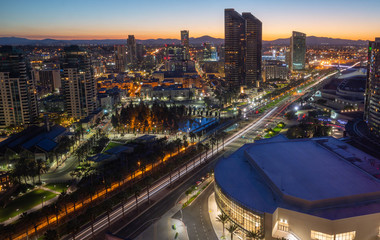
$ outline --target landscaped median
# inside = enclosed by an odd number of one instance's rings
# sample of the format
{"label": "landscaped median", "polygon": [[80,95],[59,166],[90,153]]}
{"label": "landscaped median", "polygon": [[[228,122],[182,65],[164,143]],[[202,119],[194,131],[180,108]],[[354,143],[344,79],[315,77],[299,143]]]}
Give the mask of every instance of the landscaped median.
{"label": "landscaped median", "polygon": [[267,132],[264,136],[264,138],[270,138],[274,136],[275,136],[281,132],[281,131],[285,126],[286,125],[282,122],[278,123],[276,127],[272,129],[272,128],[265,129],[265,132]]}
{"label": "landscaped median", "polygon": [[182,209],[185,208],[191,204],[206,188],[211,182],[211,181],[205,180],[208,181],[204,186],[199,189],[198,188],[198,187],[194,185],[195,186],[190,187],[186,192],[187,197],[188,196],[191,195],[191,197],[182,205]]}

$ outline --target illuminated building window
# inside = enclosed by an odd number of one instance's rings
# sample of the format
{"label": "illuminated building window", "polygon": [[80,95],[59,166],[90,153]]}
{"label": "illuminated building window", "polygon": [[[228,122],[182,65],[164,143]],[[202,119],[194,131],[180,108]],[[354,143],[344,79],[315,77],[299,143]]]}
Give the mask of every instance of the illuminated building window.
{"label": "illuminated building window", "polygon": [[314,240],[334,240],[334,235],[330,235],[325,233],[314,231],[312,229],[311,234],[311,239]]}
{"label": "illuminated building window", "polygon": [[338,234],[335,235],[335,240],[353,240],[355,238],[356,232],[354,231],[350,232],[349,232]]}
{"label": "illuminated building window", "polygon": [[289,225],[286,219],[280,219],[277,223],[278,227],[278,231],[279,230],[287,232],[289,231]]}

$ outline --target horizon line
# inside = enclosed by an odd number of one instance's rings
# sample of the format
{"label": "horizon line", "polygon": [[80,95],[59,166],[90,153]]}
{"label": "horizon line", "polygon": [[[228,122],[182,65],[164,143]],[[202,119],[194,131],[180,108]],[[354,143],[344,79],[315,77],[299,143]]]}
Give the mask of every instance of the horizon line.
{"label": "horizon line", "polygon": [[[73,38],[57,37],[59,38],[49,37],[37,37],[35,38],[31,37],[11,36],[1,36],[0,34],[0,38],[23,38],[29,40],[47,40],[45,39],[58,40],[66,41],[85,40],[91,41],[100,40],[127,40],[127,38],[76,38],[78,39]],[[365,39],[359,39],[339,38],[329,37],[321,36],[323,37],[312,35],[306,37],[316,37],[323,38],[338,39],[342,40],[361,41],[369,41],[371,40]],[[166,40],[164,39],[176,40],[180,41],[182,39],[178,38],[169,38],[171,37],[165,38],[159,37],[157,38],[136,38],[136,40],[142,40],[140,41],[151,40],[160,40],[158,39]],[[213,37],[209,35],[201,35],[203,36],[195,37],[190,37],[190,39],[194,39],[204,37],[209,37],[217,39],[225,39],[223,38],[217,37]],[[285,37],[281,38],[278,38],[270,40],[263,39],[262,41],[273,41],[281,39],[288,39]]]}

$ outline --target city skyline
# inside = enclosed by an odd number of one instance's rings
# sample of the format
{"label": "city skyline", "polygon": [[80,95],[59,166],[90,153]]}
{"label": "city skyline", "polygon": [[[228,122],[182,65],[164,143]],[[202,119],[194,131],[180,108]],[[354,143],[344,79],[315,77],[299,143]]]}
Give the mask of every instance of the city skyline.
{"label": "city skyline", "polygon": [[[309,36],[340,38],[356,40],[372,40],[380,34],[380,29],[376,30],[376,24],[380,19],[376,12],[380,5],[380,1],[370,0],[367,4],[353,7],[353,1],[344,1],[340,0],[332,2],[322,1],[304,3],[298,0],[294,0],[292,4],[279,1],[252,3],[244,0],[239,2],[221,1],[195,2],[189,6],[182,2],[176,4],[172,1],[158,2],[150,1],[142,7],[142,3],[115,1],[108,3],[93,0],[90,5],[85,1],[79,2],[67,1],[63,3],[44,1],[31,2],[25,1],[16,3],[12,2],[3,3],[0,12],[0,37],[23,37],[34,39],[54,38],[59,39],[126,39],[128,35],[133,34],[137,39],[172,38],[179,38],[178,30],[189,29],[192,37],[208,35],[222,39],[224,35],[223,20],[223,8],[234,8],[238,11],[249,11],[263,21],[263,40],[273,40],[279,38],[288,38],[293,30],[304,32]],[[184,10],[195,17],[184,17]]]}

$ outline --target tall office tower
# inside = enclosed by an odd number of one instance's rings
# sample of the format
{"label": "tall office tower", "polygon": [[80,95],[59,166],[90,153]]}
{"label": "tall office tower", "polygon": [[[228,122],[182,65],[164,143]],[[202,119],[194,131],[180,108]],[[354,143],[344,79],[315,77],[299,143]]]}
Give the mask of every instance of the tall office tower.
{"label": "tall office tower", "polygon": [[126,70],[127,63],[126,48],[124,45],[116,45],[114,46],[115,60],[116,69],[119,73],[121,72],[125,72]]}
{"label": "tall office tower", "polygon": [[85,50],[76,46],[65,47],[61,62],[62,72],[62,80],[65,103],[65,110],[68,114],[70,116],[78,119],[86,117],[97,108],[97,99],[96,82],[93,73],[90,56]]}
{"label": "tall office tower", "polygon": [[379,91],[380,85],[380,38],[376,38],[375,41],[369,41],[368,57],[367,84],[366,88],[365,105],[365,119],[368,123],[369,128],[373,135],[380,138],[380,89]]}
{"label": "tall office tower", "polygon": [[306,34],[299,32],[293,31],[292,36],[290,39],[290,61],[291,63],[290,68],[292,71],[303,70],[305,69],[306,49]]}
{"label": "tall office tower", "polygon": [[127,41],[127,48],[128,52],[127,56],[128,62],[129,64],[133,64],[136,63],[137,59],[137,54],[136,43],[134,35],[129,35]]}
{"label": "tall office tower", "polygon": [[60,73],[59,69],[44,69],[46,70],[41,70],[37,72],[35,80],[36,81],[37,91],[40,96],[49,93],[56,91],[58,91],[61,87],[61,82]]}
{"label": "tall office tower", "polygon": [[259,20],[250,13],[242,13],[242,16],[245,20],[245,70],[244,68],[245,76],[245,84],[249,87],[259,87],[259,81],[261,77],[261,72],[262,50],[262,24],[260,20]]}
{"label": "tall office tower", "polygon": [[28,62],[21,51],[10,46],[2,46],[0,49],[0,127],[5,127],[11,125],[20,125],[33,123],[38,118],[38,113],[35,87],[31,75],[31,69]]}
{"label": "tall office tower", "polygon": [[139,63],[140,62],[143,60],[145,52],[144,45],[142,44],[136,44],[136,57]]}
{"label": "tall office tower", "polygon": [[189,46],[189,31],[187,30],[182,30],[181,33],[181,45],[185,47],[185,49],[184,56],[185,60],[189,60],[190,59]]}
{"label": "tall office tower", "polygon": [[230,88],[238,89],[241,85],[246,85],[250,87],[258,86],[261,79],[261,60],[262,38],[262,23],[250,13],[244,13],[241,15],[233,9],[225,9],[225,76],[226,80],[229,84]]}

